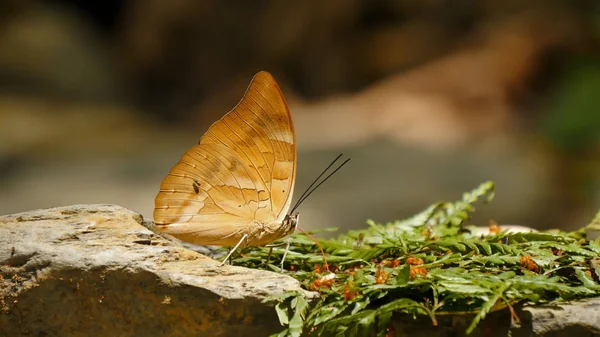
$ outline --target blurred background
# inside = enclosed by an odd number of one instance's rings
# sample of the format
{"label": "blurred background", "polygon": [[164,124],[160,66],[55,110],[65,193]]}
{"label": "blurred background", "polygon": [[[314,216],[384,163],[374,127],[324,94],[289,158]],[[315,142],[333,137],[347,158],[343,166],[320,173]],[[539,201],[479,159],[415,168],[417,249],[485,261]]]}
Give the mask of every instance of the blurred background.
{"label": "blurred background", "polygon": [[152,217],[153,201],[163,177],[189,147],[196,143],[209,125],[231,109],[241,97],[253,74],[260,70],[270,71],[279,81],[292,111],[298,137],[299,155],[296,190],[297,197],[340,151],[353,160],[300,207],[302,228],[338,226],[346,229],[364,227],[366,218],[384,222],[408,216],[439,200],[454,200],[487,179],[497,182],[497,195],[492,205],[480,206],[474,221],[484,226],[490,217],[502,224],[519,224],[533,227],[573,229],[586,224],[600,206],[600,5],[595,1],[530,0],[526,1],[381,0],[377,1],[338,0],[270,1],[121,0],[85,1],[0,0],[0,214],[81,203],[114,203]]}

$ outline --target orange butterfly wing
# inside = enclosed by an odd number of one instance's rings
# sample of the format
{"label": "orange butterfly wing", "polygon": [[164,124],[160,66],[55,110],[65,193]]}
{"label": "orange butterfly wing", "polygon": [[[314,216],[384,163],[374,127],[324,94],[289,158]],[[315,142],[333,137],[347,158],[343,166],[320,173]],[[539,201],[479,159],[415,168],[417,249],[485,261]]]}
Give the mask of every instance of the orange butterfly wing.
{"label": "orange butterfly wing", "polygon": [[244,234],[248,234],[248,245],[262,245],[288,233],[279,229],[291,204],[296,170],[296,140],[291,116],[283,95],[274,78],[268,72],[260,72],[254,77],[242,99],[237,106],[209,128],[198,144],[187,151],[162,182],[160,190],[155,200],[154,218],[158,230],[187,242],[205,245],[235,245]]}

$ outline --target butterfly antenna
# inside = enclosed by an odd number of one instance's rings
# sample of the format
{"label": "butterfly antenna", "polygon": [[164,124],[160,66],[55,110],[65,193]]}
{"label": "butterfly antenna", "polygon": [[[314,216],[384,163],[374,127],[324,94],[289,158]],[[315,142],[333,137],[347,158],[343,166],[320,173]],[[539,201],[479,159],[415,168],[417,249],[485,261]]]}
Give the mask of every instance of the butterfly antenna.
{"label": "butterfly antenna", "polygon": [[[332,176],[347,163],[350,161],[350,158],[347,159],[334,170],[323,179],[319,183],[319,181],[336,162],[341,158],[343,154],[339,154],[321,173],[311,184],[304,192],[300,197],[290,212],[291,215],[299,207],[301,203],[309,197],[313,192]],[[327,262],[325,253],[320,243],[313,237],[301,228],[298,226],[295,227],[304,234],[317,245],[323,257],[324,264],[323,266],[325,270],[330,270]]]}
{"label": "butterfly antenna", "polygon": [[330,178],[345,165],[349,162],[351,158],[348,158],[314,187],[314,188],[310,189],[326,171],[330,168],[333,163],[338,160],[341,155],[341,153],[330,165],[327,169],[323,171],[323,172],[310,186],[304,194],[303,192],[303,194],[295,205],[292,209],[290,213],[292,213],[299,207],[301,203],[307,199],[314,191]]}
{"label": "butterfly antenna", "polygon": [[303,199],[304,197],[310,190],[319,180],[339,159],[343,154],[344,153],[340,153],[321,173],[311,184],[303,193],[299,198],[297,203],[294,206],[290,212],[291,214],[299,205],[299,201]]}

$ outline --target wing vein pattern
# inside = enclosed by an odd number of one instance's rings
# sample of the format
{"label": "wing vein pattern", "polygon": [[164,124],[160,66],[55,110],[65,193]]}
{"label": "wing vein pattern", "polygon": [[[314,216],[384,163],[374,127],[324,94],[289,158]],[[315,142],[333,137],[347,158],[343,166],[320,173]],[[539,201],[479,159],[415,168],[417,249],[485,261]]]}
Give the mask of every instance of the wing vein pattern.
{"label": "wing vein pattern", "polygon": [[249,230],[251,226],[282,222],[290,206],[294,185],[296,169],[296,144],[295,133],[288,107],[278,85],[269,73],[261,72],[255,76],[242,99],[234,109],[212,125],[198,143],[186,152],[163,181],[155,201],[154,219],[158,227],[164,227],[172,235],[185,241],[200,244],[228,245]]}

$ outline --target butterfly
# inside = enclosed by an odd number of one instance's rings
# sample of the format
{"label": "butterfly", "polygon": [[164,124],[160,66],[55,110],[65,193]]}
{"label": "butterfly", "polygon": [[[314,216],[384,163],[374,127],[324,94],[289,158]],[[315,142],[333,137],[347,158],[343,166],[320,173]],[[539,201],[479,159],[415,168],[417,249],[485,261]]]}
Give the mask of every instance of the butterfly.
{"label": "butterfly", "polygon": [[190,243],[200,245],[235,246],[234,250],[239,247],[262,246],[292,233],[297,226],[298,214],[289,214],[295,181],[297,161],[296,136],[290,111],[280,88],[271,74],[263,71],[255,75],[240,102],[222,118],[214,123],[202,137],[197,145],[190,148],[180,159],[162,182],[155,200],[154,217],[157,232]]}

